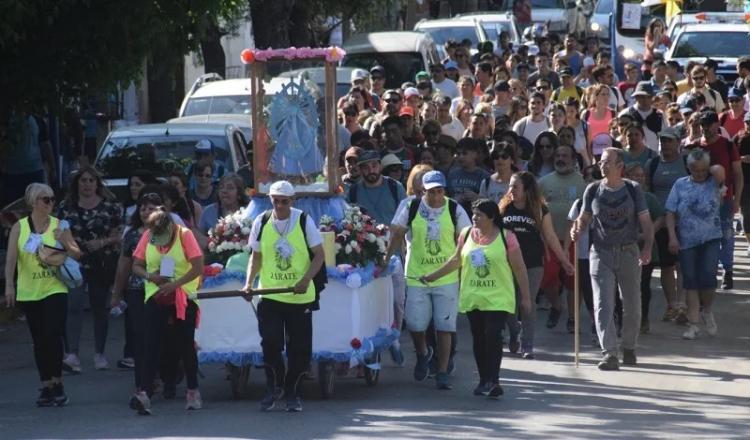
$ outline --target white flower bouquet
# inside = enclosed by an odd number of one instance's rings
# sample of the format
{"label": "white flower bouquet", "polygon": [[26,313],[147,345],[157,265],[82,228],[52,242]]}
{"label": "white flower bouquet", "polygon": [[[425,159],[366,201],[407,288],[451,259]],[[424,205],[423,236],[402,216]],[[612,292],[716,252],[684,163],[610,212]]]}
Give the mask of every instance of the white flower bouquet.
{"label": "white flower bouquet", "polygon": [[247,208],[242,208],[237,211],[218,220],[217,224],[209,230],[209,234],[208,251],[215,256],[211,260],[225,264],[230,257],[240,252],[250,252],[250,247],[248,242],[253,220],[248,215]]}
{"label": "white flower bouquet", "polygon": [[324,232],[334,232],[335,236],[336,265],[345,264],[357,267],[366,267],[370,262],[378,263],[384,259],[387,248],[387,236],[388,226],[376,223],[374,219],[360,211],[359,207],[354,206],[346,209],[344,217],[338,226],[330,216],[323,216],[320,220],[320,230]]}

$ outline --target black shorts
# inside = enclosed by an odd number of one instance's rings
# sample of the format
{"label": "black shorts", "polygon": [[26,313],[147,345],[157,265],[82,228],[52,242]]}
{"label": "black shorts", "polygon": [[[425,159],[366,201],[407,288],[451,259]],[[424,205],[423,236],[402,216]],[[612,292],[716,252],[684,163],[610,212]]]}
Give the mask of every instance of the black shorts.
{"label": "black shorts", "polygon": [[669,251],[669,236],[667,228],[664,227],[655,233],[655,244],[657,248],[659,260],[657,263],[658,267],[674,267],[678,261],[678,256]]}

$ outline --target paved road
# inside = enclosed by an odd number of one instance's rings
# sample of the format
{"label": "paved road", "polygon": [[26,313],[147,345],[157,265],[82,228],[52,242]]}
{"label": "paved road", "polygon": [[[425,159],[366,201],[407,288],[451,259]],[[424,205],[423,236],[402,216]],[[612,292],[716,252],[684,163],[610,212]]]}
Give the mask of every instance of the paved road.
{"label": "paved road", "polygon": [[[572,336],[564,332],[564,318],[556,330],[542,328],[547,312],[540,311],[537,359],[532,361],[509,356],[503,360],[502,381],[506,394],[500,402],[471,396],[476,379],[467,321],[460,319],[459,351],[453,391],[437,391],[432,380],[416,384],[411,378],[412,355],[409,339],[403,337],[408,366],[400,369],[386,360],[379,385],[369,389],[360,378],[338,380],[333,400],[320,400],[316,381],[305,383],[306,398],[303,414],[259,413],[257,401],[262,393],[262,371],[254,370],[244,399],[233,400],[221,366],[203,366],[206,377],[201,384],[205,409],[197,412],[184,412],[183,388],[175,401],[154,400],[154,416],[138,418],[126,406],[132,386],[132,374],[121,370],[93,371],[91,352],[83,352],[84,374],[64,377],[71,404],[65,408],[35,408],[36,380],[29,335],[24,323],[0,324],[0,439],[100,439],[171,438],[175,437],[293,439],[324,438],[384,438],[475,439],[479,438],[606,439],[678,438],[685,439],[750,439],[750,259],[745,258],[744,240],[738,240],[736,279],[737,290],[719,293],[715,309],[719,330],[718,337],[687,342],[680,337],[685,328],[652,320],[651,333],[640,338],[638,367],[603,373],[594,366],[600,355],[584,332],[581,366],[576,369],[572,362]],[[112,322],[108,355],[113,364],[122,348],[122,322]],[[660,318],[664,310],[664,301],[658,288],[653,292],[652,317]],[[81,347],[93,347],[91,328],[86,326]],[[582,328],[588,328],[588,318],[584,318]]]}

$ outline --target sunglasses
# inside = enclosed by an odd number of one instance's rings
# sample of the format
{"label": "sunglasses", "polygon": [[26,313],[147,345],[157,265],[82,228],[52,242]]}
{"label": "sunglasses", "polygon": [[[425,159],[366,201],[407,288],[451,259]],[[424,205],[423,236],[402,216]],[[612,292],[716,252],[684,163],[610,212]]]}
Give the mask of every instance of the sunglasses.
{"label": "sunglasses", "polygon": [[54,204],[55,200],[56,200],[54,196],[41,196],[43,197],[38,197],[37,199],[48,205],[53,204]]}
{"label": "sunglasses", "polygon": [[357,116],[357,112],[351,111],[347,112],[344,112],[344,115],[349,117],[353,117]]}
{"label": "sunglasses", "polygon": [[392,103],[390,104],[397,103],[398,103],[402,100],[398,99],[386,99],[385,102],[388,103]]}
{"label": "sunglasses", "polygon": [[272,198],[272,204],[277,205],[285,206],[290,204],[291,203],[291,199],[287,198],[284,199]]}
{"label": "sunglasses", "polygon": [[501,153],[496,157],[499,159],[506,160],[510,158],[511,156],[507,153]]}
{"label": "sunglasses", "polygon": [[386,79],[382,76],[372,76],[371,79],[374,81],[383,80]]}
{"label": "sunglasses", "polygon": [[705,76],[696,76],[692,77],[693,80],[696,81],[705,80]]}
{"label": "sunglasses", "polygon": [[729,98],[728,101],[731,102],[741,102],[744,100],[741,98]]}

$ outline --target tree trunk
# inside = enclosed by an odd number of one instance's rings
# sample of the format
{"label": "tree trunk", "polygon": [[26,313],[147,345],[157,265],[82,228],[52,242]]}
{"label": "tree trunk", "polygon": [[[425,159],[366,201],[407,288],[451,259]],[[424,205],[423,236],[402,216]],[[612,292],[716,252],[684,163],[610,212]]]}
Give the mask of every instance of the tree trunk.
{"label": "tree trunk", "polygon": [[289,33],[290,44],[295,47],[316,46],[321,45],[316,41],[316,36],[312,33],[310,28],[313,24],[309,6],[306,2],[296,2],[292,8],[289,19],[290,22]]}
{"label": "tree trunk", "polygon": [[255,45],[259,49],[265,49],[270,47],[281,48],[290,46],[289,26],[292,9],[297,0],[250,0],[251,13]]}
{"label": "tree trunk", "polygon": [[[175,117],[179,104],[177,96],[177,83],[184,84],[184,78],[177,78],[177,74],[182,71],[180,67],[184,62],[182,56],[175,57],[173,54],[163,53],[159,52],[152,54],[148,67],[148,96],[150,107],[149,112],[151,122],[164,122],[169,119]],[[179,94],[183,95],[183,90],[179,90]]]}
{"label": "tree trunk", "polygon": [[205,73],[217,73],[226,79],[226,57],[221,43],[222,31],[216,23],[212,20],[208,24],[206,30],[205,38],[201,40],[200,44],[204,65],[204,69]]}

